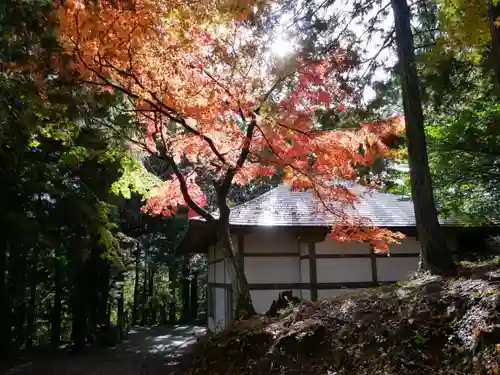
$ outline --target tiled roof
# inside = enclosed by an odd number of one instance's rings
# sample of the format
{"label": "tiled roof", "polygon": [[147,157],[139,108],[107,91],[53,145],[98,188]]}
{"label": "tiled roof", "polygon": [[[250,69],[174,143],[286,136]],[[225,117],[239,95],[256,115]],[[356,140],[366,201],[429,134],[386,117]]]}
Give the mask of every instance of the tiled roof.
{"label": "tiled roof", "polygon": [[[230,214],[230,224],[241,226],[330,226],[334,223],[335,219],[332,213],[317,210],[317,199],[312,191],[305,192],[297,191],[292,191],[288,185],[281,185],[264,194],[243,204],[233,207]],[[359,200],[354,205],[354,211],[350,208],[345,210],[346,213],[351,214],[355,217],[369,218],[373,225],[383,227],[416,227],[413,205],[412,201],[400,196],[369,189],[360,185],[350,183],[348,187],[359,196]],[[457,220],[439,220],[444,225],[464,225]]]}

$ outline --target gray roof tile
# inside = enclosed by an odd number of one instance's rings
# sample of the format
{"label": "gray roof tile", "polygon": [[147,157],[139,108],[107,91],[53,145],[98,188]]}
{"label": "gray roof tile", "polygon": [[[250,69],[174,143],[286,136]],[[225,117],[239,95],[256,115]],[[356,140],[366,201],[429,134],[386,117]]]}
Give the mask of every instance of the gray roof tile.
{"label": "gray roof tile", "polygon": [[[232,208],[230,215],[230,224],[241,226],[331,226],[335,221],[335,217],[329,212],[321,211],[317,209],[318,200],[312,191],[292,191],[288,185],[281,185],[256,198]],[[364,187],[358,184],[348,183],[346,185],[360,197],[354,205],[354,209],[346,207],[345,212],[354,217],[362,217],[370,220],[373,225],[383,227],[416,227],[413,205],[412,201],[398,195],[386,193]],[[442,225],[464,225],[457,220],[439,219]]]}

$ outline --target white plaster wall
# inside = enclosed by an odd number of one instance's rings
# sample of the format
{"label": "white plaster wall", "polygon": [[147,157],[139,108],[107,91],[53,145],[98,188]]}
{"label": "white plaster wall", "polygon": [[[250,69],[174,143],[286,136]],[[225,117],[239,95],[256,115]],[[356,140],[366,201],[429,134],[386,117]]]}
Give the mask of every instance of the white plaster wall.
{"label": "white plaster wall", "polygon": [[208,282],[210,283],[214,283],[215,281],[215,268],[216,264],[209,264],[208,267]]}
{"label": "white plaster wall", "polygon": [[[262,314],[266,313],[269,309],[273,301],[277,299],[279,294],[284,291],[278,290],[252,290],[251,293],[252,300],[257,313],[261,313]],[[292,290],[292,295],[297,297],[301,297],[301,290]]]}
{"label": "white plaster wall", "polygon": [[[245,235],[244,244],[245,253],[296,253],[297,257],[287,256],[252,256],[244,258],[245,272],[249,283],[309,283],[309,259],[300,259],[300,255],[308,255],[308,243],[298,242],[296,238],[283,232],[260,231]],[[319,283],[334,282],[340,283],[345,282],[372,281],[371,262],[370,258],[317,258],[317,274]],[[409,273],[415,271],[418,266],[418,256],[410,258],[399,258],[395,257],[377,258],[378,281],[394,281],[406,279]],[[316,254],[370,254],[369,244],[353,242],[340,243],[328,238],[316,245]],[[257,313],[263,313],[267,312],[273,300],[277,298],[281,290],[252,290],[251,294]],[[226,301],[225,290],[221,288],[215,288],[215,325],[225,327],[226,323]],[[224,263],[229,266],[227,262],[219,262],[215,265],[209,265],[209,282],[230,283],[230,273]],[[405,238],[400,245],[391,246],[391,253],[419,253],[420,246],[416,238]],[[332,289],[330,290],[318,290],[318,300],[363,290],[364,289]],[[307,300],[311,298],[310,290],[293,290],[294,295]],[[213,252],[213,256],[217,259],[222,257],[222,250],[218,246]],[[237,236],[233,236],[234,245],[237,250]],[[216,275],[215,281],[213,277],[214,271]]]}
{"label": "white plaster wall", "polygon": [[407,237],[402,240],[400,244],[393,244],[389,246],[390,252],[390,253],[394,254],[403,253],[412,253],[419,254],[420,250],[420,244],[415,237]]}
{"label": "white plaster wall", "polygon": [[302,256],[304,256],[308,255],[308,248],[309,244],[306,242],[299,242],[299,248],[301,257]]}
{"label": "white plaster wall", "polygon": [[270,230],[263,230],[244,235],[244,249],[245,253],[259,254],[260,253],[297,253],[296,257],[288,256],[274,257],[245,256],[244,263],[247,279],[249,283],[296,283],[300,282],[300,263],[297,240],[293,235],[278,231],[274,232]]}
{"label": "white plaster wall", "polygon": [[356,289],[352,288],[354,289],[332,289],[318,290],[318,300],[321,300],[334,297],[340,296],[345,294],[359,292],[365,290],[363,289]]}
{"label": "white plaster wall", "polygon": [[251,257],[245,257],[244,262],[245,272],[249,283],[296,283],[300,282],[300,260],[298,256],[266,257],[253,256]]}
{"label": "white plaster wall", "polygon": [[310,280],[309,259],[301,259],[300,262],[300,282],[303,283],[308,283],[311,281]]}
{"label": "white plaster wall", "polygon": [[338,242],[328,237],[323,241],[315,244],[316,254],[370,254],[371,251],[368,243],[362,243],[353,241],[347,242]]}
{"label": "white plaster wall", "polygon": [[215,322],[216,330],[223,329],[226,327],[226,323],[225,316],[226,308],[225,304],[226,300],[226,295],[225,297],[226,292],[224,288],[214,288],[215,302]]}
{"label": "white plaster wall", "polygon": [[225,283],[225,272],[226,274],[225,265],[225,261],[220,261],[216,263],[215,264],[215,277],[216,275],[215,282],[218,283]]}
{"label": "white plaster wall", "polygon": [[302,290],[301,291],[301,298],[305,300],[311,300],[311,294],[309,289],[304,289]]}
{"label": "white plaster wall", "polygon": [[209,316],[207,320],[207,324],[209,332],[210,331],[215,332],[216,328],[215,319]]}
{"label": "white plaster wall", "polygon": [[244,249],[245,253],[298,253],[297,240],[292,234],[288,234],[285,232],[280,231],[274,232],[271,230],[261,230],[244,235]]}
{"label": "white plaster wall", "polygon": [[387,257],[381,258],[377,258],[377,272],[379,281],[396,281],[408,279],[409,274],[418,270],[419,256],[414,257],[407,258]]}
{"label": "white plaster wall", "polygon": [[371,262],[370,258],[332,258],[328,259],[322,258],[317,260],[317,283],[338,282],[357,282],[372,281],[372,277]]}

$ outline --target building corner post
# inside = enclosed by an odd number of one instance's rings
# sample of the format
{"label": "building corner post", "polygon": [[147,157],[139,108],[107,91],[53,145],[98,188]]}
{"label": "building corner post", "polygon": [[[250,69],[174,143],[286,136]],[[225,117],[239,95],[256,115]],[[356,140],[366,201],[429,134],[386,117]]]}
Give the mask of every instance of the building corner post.
{"label": "building corner post", "polygon": [[310,287],[311,301],[318,301],[317,273],[317,269],[316,254],[315,242],[309,242],[308,247],[309,263],[310,283]]}

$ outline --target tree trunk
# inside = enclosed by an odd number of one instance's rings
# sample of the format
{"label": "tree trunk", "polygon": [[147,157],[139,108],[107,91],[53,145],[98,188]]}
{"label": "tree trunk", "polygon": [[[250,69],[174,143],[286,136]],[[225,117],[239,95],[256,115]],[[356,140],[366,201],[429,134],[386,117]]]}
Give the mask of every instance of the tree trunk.
{"label": "tree trunk", "polygon": [[51,343],[56,346],[60,345],[61,337],[61,330],[62,302],[62,275],[63,271],[62,266],[61,256],[59,247],[56,247],[55,253],[54,266],[54,293],[53,308],[51,322]]}
{"label": "tree trunk", "polygon": [[236,300],[235,319],[247,319],[256,314],[252,301],[249,287],[247,279],[242,266],[240,262],[237,258],[234,252],[234,248],[229,231],[229,224],[221,225],[220,232],[220,236],[223,248],[225,259],[229,261],[230,265],[229,270],[232,274],[231,280],[233,280],[233,289]]}
{"label": "tree trunk", "polygon": [[24,252],[22,247],[11,248],[9,258],[9,272],[8,287],[11,306],[10,315],[7,319],[10,323],[11,350],[19,350],[26,340],[25,324],[27,313],[27,296],[26,294],[28,285],[26,275],[28,262],[24,261],[28,255]]}
{"label": "tree trunk", "polygon": [[31,347],[33,344],[34,338],[36,334],[35,319],[36,321],[36,299],[38,276],[38,267],[39,247],[37,246],[33,249],[32,270],[30,280],[30,294],[28,315],[27,328],[27,332],[28,334],[26,343],[27,347]]}
{"label": "tree trunk", "polygon": [[108,302],[106,306],[106,314],[105,318],[106,324],[107,325],[109,326],[111,323],[111,314],[113,306],[113,302],[112,300],[108,300]]}
{"label": "tree trunk", "polygon": [[182,300],[183,306],[182,304],[181,322],[186,323],[190,322],[190,306],[189,308],[190,301],[189,286],[190,288],[189,271],[189,258],[190,257],[186,256],[183,263],[182,268],[182,284],[181,288],[182,296]]}
{"label": "tree trunk", "polygon": [[497,89],[497,94],[500,98],[500,28],[495,24],[496,20],[500,18],[500,3],[494,4],[494,0],[488,0],[488,16],[490,28],[491,37],[492,41],[491,52],[491,60],[494,65],[493,67],[495,72],[495,81]]}
{"label": "tree trunk", "polygon": [[166,324],[168,323],[167,308],[167,304],[163,302],[161,305],[160,310],[160,324]]}
{"label": "tree trunk", "polygon": [[176,324],[177,322],[177,306],[175,302],[173,302],[169,304],[168,313],[168,320],[170,324]]}
{"label": "tree trunk", "polygon": [[148,285],[148,295],[149,297],[153,297],[154,293],[154,273],[155,275],[154,269],[154,265],[152,264],[150,264],[148,278],[149,276]]}
{"label": "tree trunk", "polygon": [[150,263],[149,278],[148,292],[149,298],[149,321],[151,325],[155,325],[157,320],[156,315],[157,314],[155,301],[154,300],[154,281],[155,271],[154,264]]}
{"label": "tree trunk", "polygon": [[250,290],[243,266],[235,252],[231,237],[229,225],[229,218],[230,210],[224,197],[219,197],[218,202],[220,212],[220,216],[218,222],[218,235],[219,239],[222,244],[223,252],[225,259],[229,261],[230,264],[229,271],[232,275],[231,279],[233,282],[233,289],[236,300],[235,319],[246,319],[256,314],[251,297]]}
{"label": "tree trunk", "polygon": [[117,304],[117,323],[119,334],[119,339],[121,340],[124,338],[125,334],[125,328],[126,330],[125,324],[124,303],[124,301],[123,288],[122,288],[119,293]]}
{"label": "tree trunk", "polygon": [[169,268],[169,278],[170,290],[171,288],[173,303],[172,301],[169,305],[168,314],[168,320],[170,324],[175,324],[177,320],[176,317],[176,292],[177,280],[176,276],[177,272],[176,268],[172,265]]}
{"label": "tree trunk", "polygon": [[10,299],[8,298],[7,285],[6,281],[7,279],[7,265],[8,249],[7,242],[2,235],[0,238],[0,310],[0,358],[6,358],[8,355],[8,351],[10,344],[10,324],[8,319],[10,308]]}
{"label": "tree trunk", "polygon": [[87,329],[87,309],[86,296],[84,284],[85,283],[84,276],[84,266],[78,259],[73,266],[73,285],[71,306],[72,310],[72,332],[71,336],[74,344],[74,349],[77,351],[81,350],[85,345]]}
{"label": "tree trunk", "polygon": [[148,318],[147,310],[148,312],[147,305],[147,299],[148,273],[149,266],[148,257],[148,251],[146,246],[145,250],[144,271],[144,275],[142,292],[141,305],[141,325],[144,325],[143,326],[147,324],[147,316]]}
{"label": "tree trunk", "polygon": [[191,318],[196,321],[198,314],[198,275],[194,272],[191,279],[190,291],[191,303],[190,301]]}
{"label": "tree trunk", "polygon": [[98,314],[98,323],[104,325],[109,325],[108,303],[109,299],[110,270],[110,266],[108,262],[100,257],[99,268],[99,289]]}
{"label": "tree trunk", "polygon": [[401,73],[401,81],[408,147],[408,152],[413,202],[419,239],[421,246],[421,267],[427,269],[434,274],[452,275],[456,273],[456,268],[451,254],[446,247],[438,219],[434,199],[427,152],[421,96],[415,60],[413,38],[410,21],[410,11],[406,0],[391,0],[395,20],[396,36]]}
{"label": "tree trunk", "polygon": [[137,245],[135,255],[135,272],[134,295],[133,303],[132,318],[132,325],[136,326],[139,322],[139,305],[140,293],[139,288],[140,282],[139,284],[140,266],[140,255],[141,253],[140,246]]}
{"label": "tree trunk", "polygon": [[101,281],[100,277],[101,259],[101,252],[100,247],[94,245],[91,251],[90,257],[84,266],[84,282],[83,289],[86,293],[84,298],[87,304],[89,310],[90,330],[92,331],[101,323],[100,318],[100,303]]}

